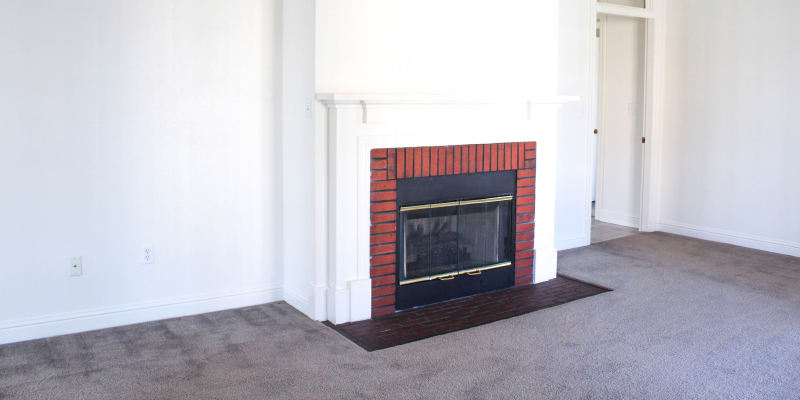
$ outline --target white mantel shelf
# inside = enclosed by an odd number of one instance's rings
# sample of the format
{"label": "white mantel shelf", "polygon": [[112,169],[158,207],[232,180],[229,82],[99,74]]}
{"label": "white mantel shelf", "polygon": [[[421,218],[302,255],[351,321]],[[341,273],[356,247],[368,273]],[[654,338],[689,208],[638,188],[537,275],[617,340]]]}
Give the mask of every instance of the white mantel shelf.
{"label": "white mantel shelf", "polygon": [[336,324],[367,319],[371,317],[370,236],[370,149],[385,148],[537,141],[535,260],[534,283],[556,278],[557,255],[554,248],[556,152],[559,108],[563,104],[579,100],[573,96],[544,97],[526,94],[503,95],[491,94],[391,94],[319,93],[315,98],[328,109],[321,120],[317,147],[315,151],[316,179],[316,219],[320,228],[315,234],[319,255],[313,276],[313,298],[299,300],[287,295],[287,301],[314,319],[331,321]]}

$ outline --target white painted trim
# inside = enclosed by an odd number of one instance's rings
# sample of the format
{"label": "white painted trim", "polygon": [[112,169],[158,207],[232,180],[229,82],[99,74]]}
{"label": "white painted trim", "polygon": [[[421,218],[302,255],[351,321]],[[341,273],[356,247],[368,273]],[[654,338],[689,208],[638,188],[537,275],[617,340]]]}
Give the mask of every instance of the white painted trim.
{"label": "white painted trim", "polygon": [[[664,108],[664,58],[666,50],[665,0],[647,0],[647,9],[600,3],[595,0],[587,0],[589,15],[587,22],[587,47],[589,71],[587,89],[592,91],[598,76],[598,68],[594,46],[598,13],[647,19],[645,68],[646,72],[645,83],[645,124],[644,135],[647,141],[643,148],[642,177],[641,183],[642,187],[641,203],[638,229],[647,232],[657,230],[660,205],[663,122]],[[586,209],[588,232],[591,232],[591,179],[587,176]],[[587,118],[587,128],[585,133],[590,147],[592,131],[591,118]],[[598,179],[597,209],[601,207],[602,187]],[[587,166],[591,161],[591,157],[587,152]],[[601,40],[605,35],[601,35]]]}
{"label": "white painted trim", "polygon": [[[629,6],[608,3],[600,2],[596,2],[597,8],[597,13],[612,15],[649,19],[655,18],[655,14],[653,10],[649,8],[644,8]],[[645,3],[650,3],[650,0],[649,0]]]}
{"label": "white painted trim", "polygon": [[579,100],[578,96],[560,96],[540,97],[521,94],[515,95],[482,94],[466,95],[430,94],[381,94],[337,93],[318,93],[317,99],[327,105],[433,105],[437,104],[446,105],[467,105],[512,104],[529,102],[535,104],[562,104]]}
{"label": "white painted trim", "polygon": [[555,277],[557,259],[553,245],[555,228],[556,158],[557,153],[558,111],[561,102],[579,99],[567,96],[536,104],[531,99],[486,96],[476,97],[466,96],[319,94],[320,103],[327,106],[327,120],[321,123],[327,126],[327,169],[323,175],[327,177],[327,197],[329,206],[325,209],[328,231],[328,264],[326,305],[327,319],[336,324],[368,318],[371,312],[371,288],[369,259],[370,211],[370,149],[385,148],[530,141],[537,141],[537,215],[535,229],[537,260],[536,282]]}
{"label": "white painted trim", "polygon": [[595,219],[599,221],[604,222],[625,226],[633,228],[638,228],[640,225],[640,221],[639,217],[632,215],[610,211],[597,209]]}
{"label": "white painted trim", "polygon": [[800,257],[800,243],[795,243],[777,239],[731,231],[694,225],[675,221],[661,221],[658,226],[658,230],[668,233],[740,246],[792,256]]}
{"label": "white painted trim", "polygon": [[280,287],[266,287],[230,293],[191,297],[91,309],[75,312],[46,315],[38,317],[0,322],[0,344],[8,343],[87,331],[197,314],[262,304],[282,300],[282,291]]}

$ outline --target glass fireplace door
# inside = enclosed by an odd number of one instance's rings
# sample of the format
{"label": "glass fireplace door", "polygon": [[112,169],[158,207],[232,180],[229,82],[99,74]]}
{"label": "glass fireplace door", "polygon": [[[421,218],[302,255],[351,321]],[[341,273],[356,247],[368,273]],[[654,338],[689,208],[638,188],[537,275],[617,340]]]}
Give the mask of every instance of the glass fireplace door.
{"label": "glass fireplace door", "polygon": [[511,195],[493,198],[461,201],[408,207],[401,208],[402,238],[402,260],[399,270],[399,280],[401,285],[433,279],[446,279],[451,275],[455,275],[472,272],[477,268],[489,267],[510,261],[507,249]]}

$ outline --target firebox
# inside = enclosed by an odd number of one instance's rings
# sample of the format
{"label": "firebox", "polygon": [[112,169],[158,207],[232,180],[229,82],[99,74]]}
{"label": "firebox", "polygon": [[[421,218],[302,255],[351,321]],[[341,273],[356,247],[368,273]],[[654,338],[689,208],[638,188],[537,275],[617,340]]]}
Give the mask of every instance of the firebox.
{"label": "firebox", "polygon": [[462,175],[442,176],[397,180],[397,198],[399,209],[397,229],[397,272],[396,307],[402,309],[512,286],[514,285],[514,198],[516,186],[516,170]]}

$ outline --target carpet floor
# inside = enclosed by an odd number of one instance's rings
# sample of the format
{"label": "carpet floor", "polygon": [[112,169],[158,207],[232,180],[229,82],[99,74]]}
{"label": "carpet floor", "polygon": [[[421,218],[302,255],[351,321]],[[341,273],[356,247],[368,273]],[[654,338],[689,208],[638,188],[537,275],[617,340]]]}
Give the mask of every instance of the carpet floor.
{"label": "carpet floor", "polygon": [[640,234],[559,253],[559,273],[615,289],[614,291],[493,323],[374,352],[366,352],[326,326],[309,320],[284,302],[0,346],[0,399],[290,399],[425,398],[448,399],[514,398],[775,399],[800,398],[800,259],[660,233]]}

